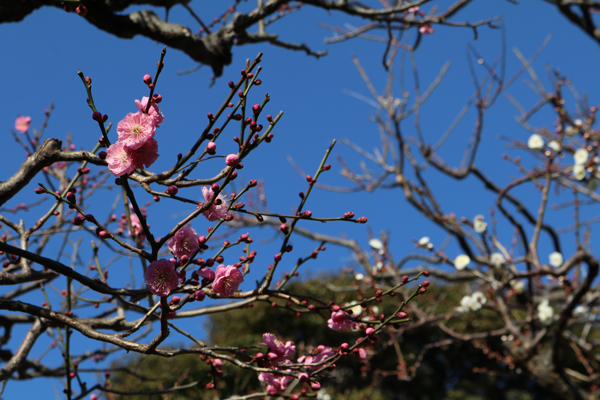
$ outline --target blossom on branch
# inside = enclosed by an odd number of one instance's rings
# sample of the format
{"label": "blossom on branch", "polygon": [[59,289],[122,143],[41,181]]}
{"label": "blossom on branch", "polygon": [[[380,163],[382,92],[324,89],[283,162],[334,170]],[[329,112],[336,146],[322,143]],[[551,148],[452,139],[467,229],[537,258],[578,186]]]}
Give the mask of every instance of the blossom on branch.
{"label": "blossom on branch", "polygon": [[532,150],[539,150],[543,149],[544,145],[544,141],[542,137],[538,134],[532,134],[528,140],[528,144],[527,142],[528,147]]}
{"label": "blossom on branch", "polygon": [[161,297],[169,295],[170,291],[176,288],[179,283],[179,276],[175,268],[175,264],[171,261],[164,259],[160,259],[152,262],[148,267],[144,276],[144,280],[147,285],[150,292]]}
{"label": "blossom on branch", "polygon": [[460,312],[476,311],[482,308],[482,305],[486,303],[486,298],[484,294],[480,291],[476,291],[470,295],[467,295],[462,298],[460,304],[462,305],[456,309],[459,313]]}
{"label": "blossom on branch", "polygon": [[279,340],[273,335],[270,333],[263,333],[263,344],[267,345],[269,349],[267,356],[273,364],[277,364],[281,362],[286,359],[290,359],[295,355],[296,351],[296,347],[294,341],[287,341],[285,344]]}
{"label": "blossom on branch", "polygon": [[133,161],[129,153],[123,143],[119,141],[112,144],[107,150],[106,162],[108,163],[108,168],[114,176],[121,176],[133,172],[134,168]]}
{"label": "blossom on branch", "polygon": [[[318,364],[327,359],[336,355],[336,354],[331,347],[320,345],[315,350],[314,355],[305,355],[301,357],[297,360],[298,363],[311,364]],[[308,369],[314,369],[319,368],[316,366],[307,366]]]}
{"label": "blossom on branch", "polygon": [[589,155],[588,151],[582,148],[579,149],[575,151],[573,156],[575,165],[584,165],[587,161],[589,157]]}
{"label": "blossom on branch", "polygon": [[497,267],[500,266],[506,262],[505,258],[502,254],[498,252],[495,252],[490,255],[490,264]]}
{"label": "blossom on branch", "polygon": [[19,132],[21,133],[25,133],[29,130],[31,121],[31,117],[27,116],[18,116],[15,122],[15,129]]}
{"label": "blossom on branch", "polygon": [[[225,195],[221,192],[211,205],[203,214],[209,221],[216,221],[227,216],[227,203]],[[202,187],[202,192],[205,202],[209,202],[213,198],[214,194],[213,190],[208,187]]]}
{"label": "blossom on branch", "polygon": [[175,257],[180,258],[183,256],[191,257],[197,250],[199,246],[197,232],[188,224],[178,230],[174,236],[167,241],[167,247]]}
{"label": "blossom on branch", "polygon": [[140,147],[136,149],[132,149],[126,146],[125,148],[129,155],[133,163],[134,167],[141,169],[150,167],[156,160],[159,156],[158,151],[158,142],[152,138],[147,141]]}
{"label": "blossom on branch", "polygon": [[154,119],[150,116],[140,111],[136,113],[128,113],[126,117],[117,124],[117,130],[119,141],[129,148],[132,149],[137,149],[145,144],[149,140],[153,138],[155,134],[155,130]]}
{"label": "blossom on branch", "polygon": [[550,265],[556,268],[560,267],[563,263],[563,257],[561,253],[559,252],[554,252],[549,255],[549,261]]}
{"label": "blossom on branch", "polygon": [[332,329],[337,331],[341,330],[345,328],[350,328],[354,330],[358,329],[358,323],[353,320],[347,313],[342,310],[337,311],[332,313],[331,317],[328,321],[328,326]]}
{"label": "blossom on branch", "polygon": [[[162,123],[164,119],[164,116],[156,103],[152,102],[148,114],[151,118],[152,116],[153,123],[156,128],[158,128],[158,125]],[[146,110],[147,105],[148,101],[148,97],[144,96],[141,101],[136,99],[135,103],[138,109],[143,112]]]}
{"label": "blossom on branch", "polygon": [[479,233],[483,233],[486,229],[487,228],[487,224],[484,220],[484,219],[483,215],[476,215],[473,221],[473,225],[475,232]]}
{"label": "blossom on branch", "polygon": [[554,312],[553,308],[549,306],[549,302],[548,299],[544,299],[537,307],[538,315],[539,318],[541,323],[545,325],[549,325],[552,322],[553,318]]}
{"label": "blossom on branch", "polygon": [[263,372],[259,374],[259,381],[263,382],[267,384],[267,392],[271,395],[275,395],[280,391],[286,389],[288,384],[293,380],[293,377],[285,375],[279,376],[275,376],[272,374]]}
{"label": "blossom on branch", "polygon": [[215,272],[215,278],[212,285],[214,291],[223,297],[229,297],[235,293],[240,285],[244,280],[243,275],[238,268],[231,265],[226,266],[224,265],[219,265]]}
{"label": "blossom on branch", "polygon": [[471,261],[469,256],[467,255],[462,254],[462,255],[457,256],[454,261],[454,265],[457,270],[463,270],[470,262]]}

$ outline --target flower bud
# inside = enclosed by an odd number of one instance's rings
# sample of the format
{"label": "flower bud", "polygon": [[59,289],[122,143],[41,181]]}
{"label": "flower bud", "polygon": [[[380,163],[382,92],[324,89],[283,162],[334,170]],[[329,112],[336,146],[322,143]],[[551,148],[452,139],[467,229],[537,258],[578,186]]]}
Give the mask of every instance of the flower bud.
{"label": "flower bud", "polygon": [[174,196],[178,193],[178,189],[177,186],[173,185],[170,185],[165,191],[165,193],[169,195]]}
{"label": "flower bud", "polygon": [[206,150],[208,154],[212,155],[216,154],[216,143],[211,141],[207,145]]}
{"label": "flower bud", "polygon": [[226,165],[230,167],[236,167],[239,163],[240,162],[239,157],[235,154],[231,154],[226,157]]}

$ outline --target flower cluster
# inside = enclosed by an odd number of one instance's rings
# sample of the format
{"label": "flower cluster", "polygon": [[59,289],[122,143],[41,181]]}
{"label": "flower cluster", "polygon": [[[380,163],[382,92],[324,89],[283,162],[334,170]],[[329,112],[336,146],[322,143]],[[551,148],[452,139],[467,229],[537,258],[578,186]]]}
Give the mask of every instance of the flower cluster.
{"label": "flower cluster", "polygon": [[148,114],[144,113],[147,104],[149,99],[145,97],[140,101],[136,99],[136,104],[140,111],[133,113],[128,113],[126,117],[117,124],[118,141],[110,146],[107,151],[106,162],[107,160],[109,170],[116,176],[121,176],[132,172],[136,168],[147,168],[153,164],[159,156],[158,151],[158,143],[154,138],[156,129],[164,118],[156,103],[152,102]]}
{"label": "flower cluster", "polygon": [[296,352],[296,348],[295,343],[291,341],[287,341],[285,344],[279,340],[273,335],[270,333],[263,333],[263,344],[267,345],[269,349],[267,356],[271,363],[275,365],[279,364],[285,361],[290,359],[294,356]]}
{"label": "flower cluster", "polygon": [[548,299],[544,299],[537,307],[538,315],[540,322],[545,325],[549,325],[552,322],[553,318],[554,312],[553,308],[549,306],[549,302]]}
{"label": "flower cluster", "polygon": [[[334,356],[336,354],[331,347],[320,345],[315,349],[314,354],[310,355],[306,355],[301,357],[297,360],[298,363],[311,364],[319,364],[324,360]],[[311,369],[315,369],[319,367],[315,366],[307,366],[306,368]]]}
{"label": "flower cluster", "polygon": [[482,305],[486,303],[486,298],[484,294],[480,291],[476,291],[470,295],[465,296],[461,299],[460,306],[455,309],[459,312],[463,313],[471,311],[476,311],[482,308]]}
{"label": "flower cluster", "polygon": [[331,317],[328,321],[328,326],[332,329],[337,331],[341,330],[345,328],[350,328],[354,330],[358,329],[358,323],[353,320],[344,310],[339,310],[332,313]]}

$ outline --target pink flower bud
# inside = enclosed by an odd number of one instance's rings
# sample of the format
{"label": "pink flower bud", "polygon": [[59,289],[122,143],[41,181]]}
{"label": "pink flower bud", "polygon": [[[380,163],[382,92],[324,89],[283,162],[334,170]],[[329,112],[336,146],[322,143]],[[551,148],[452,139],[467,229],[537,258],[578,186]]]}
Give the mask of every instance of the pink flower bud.
{"label": "pink flower bud", "polygon": [[407,317],[407,314],[405,312],[401,311],[396,314],[397,317],[403,319]]}
{"label": "pink flower bud", "polygon": [[366,329],[365,332],[368,336],[374,335],[376,330],[371,327],[370,327]]}
{"label": "pink flower bud", "polygon": [[304,383],[308,382],[309,378],[309,375],[306,373],[301,373],[298,377],[299,381]]}
{"label": "pink flower bud", "polygon": [[145,74],[143,77],[143,82],[148,85],[148,84],[152,83],[152,78],[149,74]]}
{"label": "pink flower bud", "polygon": [[255,104],[254,106],[253,104],[252,110],[254,115],[256,115],[260,113],[261,108],[259,104]]}
{"label": "pink flower bud", "polygon": [[180,297],[178,296],[173,296],[169,302],[169,305],[173,306],[174,305],[178,305],[180,302]]}
{"label": "pink flower bud", "polygon": [[206,150],[208,154],[212,155],[216,154],[216,143],[211,141],[207,145]]}
{"label": "pink flower bud", "polygon": [[171,185],[166,189],[165,193],[169,195],[174,196],[178,193],[178,189],[177,186],[173,185]]}
{"label": "pink flower bud", "polygon": [[203,301],[205,298],[206,294],[203,290],[199,290],[195,292],[194,296],[195,300],[199,301]]}
{"label": "pink flower bud", "polygon": [[232,167],[236,167],[239,163],[240,162],[239,157],[235,154],[231,154],[226,157],[226,165]]}
{"label": "pink flower bud", "polygon": [[94,111],[92,115],[93,120],[100,122],[102,121],[102,114],[100,112],[96,111]]}
{"label": "pink flower bud", "polygon": [[42,194],[46,193],[46,190],[40,187],[41,188],[37,188],[33,191],[37,194]]}
{"label": "pink flower bud", "polygon": [[318,382],[314,381],[310,383],[311,389],[316,392],[317,390],[318,392],[321,388],[321,384]]}
{"label": "pink flower bud", "polygon": [[76,7],[76,12],[79,16],[84,17],[87,15],[87,9],[85,6],[81,5],[80,5]]}

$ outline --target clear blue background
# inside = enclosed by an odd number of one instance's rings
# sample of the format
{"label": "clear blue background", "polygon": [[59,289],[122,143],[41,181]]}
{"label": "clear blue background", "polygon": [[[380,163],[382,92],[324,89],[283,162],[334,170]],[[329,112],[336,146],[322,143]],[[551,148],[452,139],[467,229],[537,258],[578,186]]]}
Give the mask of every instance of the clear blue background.
{"label": "clear blue background", "polygon": [[[333,35],[318,24],[359,26],[364,21],[306,6],[300,12],[288,16],[267,29],[285,41],[308,44],[313,50],[328,50],[331,54],[320,59],[265,44],[235,46],[233,62],[210,89],[211,69],[206,67],[187,75],[176,74],[197,65],[184,54],[169,48],[157,91],[164,97],[161,106],[166,122],[156,133],[161,157],[151,170],[159,171],[169,167],[176,156],[194,142],[206,124],[206,114],[217,110],[229,90],[226,82],[237,79],[245,61],[263,51],[263,85],[253,90],[252,103],[260,103],[266,91],[272,98],[264,113],[275,115],[281,109],[285,114],[275,130],[275,140],[247,158],[240,183],[250,179],[264,179],[270,211],[290,213],[298,203],[298,192],[306,189],[305,179],[296,172],[285,157],[290,156],[307,173],[313,174],[331,140],[346,138],[370,151],[379,145],[377,126],[368,119],[376,109],[353,94],[371,97],[349,56],[356,55],[377,89],[383,90],[387,77],[381,66],[384,44],[358,39],[329,46],[322,40]],[[91,149],[100,135],[87,105],[85,91],[76,71],[80,69],[92,79],[96,106],[115,124],[129,112],[136,112],[134,100],[148,94],[141,77],[148,72],[153,76],[162,45],[140,36],[130,40],[118,39],[96,28],[77,15],[54,8],[42,8],[18,23],[0,24],[0,38],[3,44],[0,89],[0,129],[5,140],[0,148],[1,181],[13,173],[26,157],[9,133],[18,115],[31,115],[35,129],[43,122],[43,111],[52,100],[56,105],[44,137],[64,138],[71,132],[77,148]],[[522,67],[510,50],[517,47],[526,58],[534,54],[550,33],[553,37],[533,66],[549,91],[546,68],[556,68],[569,77],[580,91],[591,91],[598,87],[599,46],[542,1],[525,1],[517,6],[503,0],[476,1],[453,19],[474,21],[502,15],[507,43],[507,77]],[[501,31],[481,26],[476,42],[471,29],[436,26],[434,34],[424,37],[416,56],[422,91],[433,81],[446,61],[452,62],[448,73],[422,110],[422,126],[426,139],[434,144],[469,99],[473,90],[466,57],[466,45],[471,42],[489,64],[501,53]],[[438,245],[447,236],[419,216],[404,200],[400,191],[348,194],[318,190],[312,195],[307,207],[318,217],[336,217],[349,210],[369,218],[368,226],[348,223],[302,224],[319,232],[350,237],[367,246],[370,231],[376,238],[383,230],[390,234],[390,247],[397,260],[415,249],[412,240],[427,235]],[[523,155],[526,167],[538,162],[521,150],[508,149],[498,135],[524,141],[531,135],[514,120],[518,112],[502,94],[495,106],[486,113],[483,138],[476,164],[503,185],[520,175],[516,168],[502,160],[502,154]],[[482,190],[480,183],[450,181],[429,170],[437,198],[443,199],[443,210],[468,218],[487,213],[495,197]],[[32,382],[9,381],[3,398],[62,398],[61,387],[55,379]],[[457,167],[474,124],[471,112],[438,152]],[[193,207],[164,202],[150,209],[150,224],[160,232],[166,232]],[[354,266],[349,252],[331,246],[310,265],[311,270],[338,271],[345,266]],[[507,91],[527,109],[539,100],[523,82],[530,78],[524,73]],[[190,4],[206,21],[210,21],[225,9],[225,2],[194,1]],[[352,185],[339,175],[340,166],[332,156],[333,169],[322,176],[321,183],[347,187]],[[281,270],[289,270],[297,257],[308,255],[315,245],[295,238],[295,251]],[[261,253],[253,266],[254,278],[261,276],[276,250],[273,245]],[[335,149],[351,166],[358,167],[360,157],[339,142]],[[170,21],[197,27],[180,6],[171,10]],[[555,117],[548,108],[533,119],[532,125],[551,127]],[[225,137],[218,142],[218,154],[235,153],[235,144]],[[570,211],[551,213],[558,226],[570,226]],[[538,198],[535,191],[521,191],[530,206],[535,210]],[[7,217],[29,221],[39,216],[39,210]],[[31,201],[31,190],[15,197],[8,205]],[[192,321],[186,326],[202,337],[202,321]],[[566,255],[573,247],[572,233],[563,238]],[[49,343],[41,341],[29,356],[36,357]],[[414,100],[410,70],[406,69],[406,86]],[[410,118],[404,125],[405,133],[416,137]],[[113,265],[109,282],[119,287],[118,275]],[[509,244],[513,233],[506,228],[502,243]],[[92,347],[77,334],[73,335],[82,348]],[[210,176],[222,164],[213,164],[202,177]],[[206,229],[199,219],[193,226],[201,233]],[[200,198],[199,191],[189,190],[185,196]],[[597,94],[590,93],[590,104],[597,103]],[[47,357],[59,364],[58,353]],[[453,257],[457,249],[451,246],[447,253]],[[251,288],[250,278],[242,289]],[[15,330],[15,338],[26,331]],[[442,8],[453,2],[442,1]],[[266,230],[261,236],[272,237]]]}

